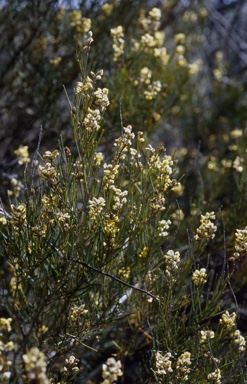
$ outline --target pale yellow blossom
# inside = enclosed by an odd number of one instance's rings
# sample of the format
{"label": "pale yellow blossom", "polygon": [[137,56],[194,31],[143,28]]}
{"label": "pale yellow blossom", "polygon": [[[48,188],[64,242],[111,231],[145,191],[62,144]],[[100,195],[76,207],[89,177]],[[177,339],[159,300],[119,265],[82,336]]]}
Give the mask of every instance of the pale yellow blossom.
{"label": "pale yellow blossom", "polygon": [[203,284],[207,281],[206,277],[207,279],[206,269],[204,268],[199,269],[201,270],[196,270],[193,272],[192,279],[195,285],[198,285]]}
{"label": "pale yellow blossom", "polygon": [[102,365],[102,377],[104,380],[100,383],[103,384],[110,384],[114,383],[117,379],[123,375],[121,360],[116,361],[115,358],[108,358],[105,364]]}
{"label": "pale yellow blossom", "polygon": [[172,368],[172,363],[171,358],[172,356],[170,352],[169,352],[164,355],[159,352],[156,352],[155,355],[155,362],[156,368],[155,372],[159,375],[165,375],[168,373],[173,371]]}
{"label": "pale yellow blossom", "polygon": [[236,318],[237,316],[235,312],[234,311],[231,315],[227,310],[222,316],[220,320],[220,324],[221,324],[228,330],[232,330],[235,326],[236,322]]}
{"label": "pale yellow blossom", "polygon": [[18,149],[14,151],[15,155],[19,157],[18,163],[21,165],[28,163],[31,161],[29,157],[28,146],[23,146],[21,145]]}

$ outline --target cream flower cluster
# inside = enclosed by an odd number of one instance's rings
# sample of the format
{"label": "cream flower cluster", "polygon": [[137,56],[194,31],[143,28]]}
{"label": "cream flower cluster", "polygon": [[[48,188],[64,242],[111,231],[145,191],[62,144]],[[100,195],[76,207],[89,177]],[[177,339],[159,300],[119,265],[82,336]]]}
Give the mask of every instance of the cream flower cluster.
{"label": "cream flower cluster", "polygon": [[12,222],[15,227],[20,227],[24,224],[26,223],[26,208],[25,204],[20,204],[17,206],[11,205],[12,215]]}
{"label": "cream flower cluster", "polygon": [[90,133],[94,132],[99,130],[100,128],[99,122],[101,121],[101,115],[99,109],[92,110],[89,107],[86,115],[83,121],[83,123],[87,131]]}
{"label": "cream flower cluster", "polygon": [[209,383],[217,384],[221,384],[221,373],[220,369],[216,369],[214,372],[210,373],[207,377],[209,381]]}
{"label": "cream flower cluster", "polygon": [[153,100],[161,90],[162,88],[161,83],[158,79],[158,81],[154,81],[154,82],[148,85],[148,88],[145,92],[144,90],[144,95],[147,100]]}
{"label": "cream flower cluster", "polygon": [[247,250],[247,226],[246,228],[242,230],[238,229],[236,230],[235,237],[235,250],[238,252],[246,252]]}
{"label": "cream flower cluster", "polygon": [[127,201],[126,195],[127,197],[128,193],[128,190],[122,191],[118,188],[117,188],[113,185],[109,188],[114,192],[114,196],[113,197],[114,203],[112,207],[113,210],[120,210],[122,207]]}
{"label": "cream flower cluster", "polygon": [[110,104],[108,96],[108,92],[109,92],[107,88],[102,88],[104,89],[98,88],[97,89],[94,93],[94,95],[96,98],[96,102],[95,102],[98,107],[99,107],[101,111],[104,111],[109,104]]}
{"label": "cream flower cluster", "polygon": [[220,324],[221,324],[228,330],[232,330],[235,326],[236,322],[236,318],[237,316],[235,312],[234,311],[231,315],[227,310],[222,316],[220,320]]}
{"label": "cream flower cluster", "polygon": [[215,233],[217,229],[217,228],[211,220],[215,220],[215,216],[214,212],[210,212],[210,213],[207,212],[205,216],[203,215],[201,215],[200,223],[201,223],[199,228],[198,228],[196,232],[197,232],[194,238],[199,241],[203,239],[209,240],[207,239],[212,239],[215,237]]}
{"label": "cream flower cluster", "polygon": [[127,151],[127,148],[131,146],[132,142],[132,141],[135,137],[135,135],[132,131],[132,126],[128,125],[127,127],[123,127],[123,133],[119,138],[115,140],[114,145],[116,147],[117,147],[119,152],[123,153]]}
{"label": "cream flower cluster", "polygon": [[104,380],[100,383],[103,384],[113,384],[117,379],[123,375],[121,360],[116,361],[114,358],[108,358],[105,364],[102,365],[102,377]]}
{"label": "cream flower cluster", "polygon": [[166,274],[169,275],[170,275],[172,271],[178,269],[178,268],[180,261],[180,254],[178,251],[168,250],[165,255],[164,257],[166,264]]}
{"label": "cream flower cluster", "polygon": [[52,152],[48,151],[47,150],[43,156],[43,157],[45,160],[45,166],[39,165],[39,174],[42,179],[46,180],[50,180],[55,179],[58,175],[56,169],[53,165],[53,162],[54,160],[59,154],[58,150],[56,150]]}
{"label": "cream flower cluster", "polygon": [[164,237],[168,236],[168,232],[167,231],[169,228],[171,224],[171,221],[169,220],[162,220],[158,222],[158,234],[160,237]]}
{"label": "cream flower cluster", "polygon": [[169,372],[170,372],[174,371],[172,369],[171,353],[169,352],[164,355],[162,355],[158,350],[155,354],[155,358],[156,372],[158,375],[165,375]]}
{"label": "cream flower cluster", "polygon": [[25,364],[25,370],[26,368],[28,378],[35,381],[38,384],[49,384],[49,381],[46,375],[46,364],[45,357],[44,353],[40,351],[37,347],[32,347],[28,352],[28,353],[23,355],[23,360]]}
{"label": "cream flower cluster", "polygon": [[214,338],[215,337],[215,333],[213,331],[209,330],[203,331],[205,330],[201,330],[200,333],[200,343],[203,344],[208,342],[209,340]]}
{"label": "cream flower cluster", "polygon": [[78,366],[79,360],[72,355],[67,359],[65,361],[66,365],[64,367],[64,371],[67,372],[75,372],[79,370]]}
{"label": "cream flower cluster", "polygon": [[18,163],[21,165],[28,163],[31,161],[29,157],[28,146],[23,146],[21,145],[18,149],[14,151],[15,155],[19,157]]}
{"label": "cream flower cluster", "polygon": [[230,336],[233,344],[237,349],[240,353],[245,351],[246,349],[246,341],[244,337],[242,336],[240,331],[236,329],[236,320],[237,316],[235,312],[234,311],[231,315],[227,310],[222,316],[220,320],[220,324],[228,331],[230,331]]}
{"label": "cream flower cluster", "polygon": [[113,165],[104,163],[104,169],[103,184],[103,188],[106,189],[110,188],[113,184],[114,185],[116,175],[118,174],[119,164]]}
{"label": "cream flower cluster", "polygon": [[91,200],[89,200],[89,215],[91,218],[91,219],[95,220],[102,211],[106,203],[104,198],[103,197],[95,198],[95,197]]}
{"label": "cream flower cluster", "polygon": [[124,52],[124,47],[125,43],[124,38],[124,31],[122,26],[119,26],[110,30],[112,38],[113,38],[113,45],[112,45],[114,52],[113,61],[116,62],[118,61],[123,54]]}
{"label": "cream flower cluster", "polygon": [[191,353],[186,351],[187,352],[185,352],[179,356],[176,364],[177,378],[178,376],[179,380],[188,381],[188,375],[190,372],[190,368],[188,367],[192,364],[191,359]]}
{"label": "cream flower cluster", "polygon": [[156,31],[158,30],[160,26],[161,14],[161,10],[155,7],[154,8],[150,10],[147,17],[143,17],[143,15],[141,15],[140,19],[140,23],[142,27],[145,31]]}
{"label": "cream flower cluster", "polygon": [[204,268],[199,269],[201,270],[196,270],[193,272],[192,279],[195,285],[198,285],[206,283],[207,279],[206,280],[207,276],[206,269]]}
{"label": "cream flower cluster", "polygon": [[[14,350],[14,345],[13,341],[8,341],[10,336],[6,334],[11,331],[11,325],[12,319],[10,318],[0,318],[0,376],[3,380],[4,382],[8,382],[11,376],[11,373],[10,368],[13,364],[11,360],[9,360],[9,356],[8,354],[9,352]],[[5,342],[5,336],[7,340],[7,342]]]}

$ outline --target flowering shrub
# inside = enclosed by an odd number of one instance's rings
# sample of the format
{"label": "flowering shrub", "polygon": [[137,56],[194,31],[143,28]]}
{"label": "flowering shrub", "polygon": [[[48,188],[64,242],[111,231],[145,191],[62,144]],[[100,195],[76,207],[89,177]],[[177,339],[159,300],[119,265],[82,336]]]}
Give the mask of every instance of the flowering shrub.
{"label": "flowering shrub", "polygon": [[[170,63],[171,72],[175,61],[178,74],[187,77],[192,69],[184,56],[184,34],[178,33],[174,39],[176,46],[175,54],[171,58],[163,46],[164,36],[159,33],[161,12],[155,7],[145,16],[141,13],[136,37],[127,45],[123,26],[111,28],[113,61],[121,70],[124,60],[130,63],[129,72],[123,71],[121,80],[114,71],[108,83],[117,85],[117,79],[127,88],[121,111],[121,135],[114,140],[112,150],[108,152],[102,128],[110,113],[116,114],[119,109],[107,88],[103,70],[89,71],[88,58],[93,40],[90,20],[75,11],[69,15],[71,25],[82,42],[78,48],[78,59],[81,75],[76,84],[73,100],[68,97],[71,123],[76,150],[76,154],[60,140],[58,149],[43,150],[39,146],[31,159],[25,145],[16,150],[20,166],[25,166],[24,177],[19,177],[9,194],[10,204],[0,208],[0,255],[3,268],[1,274],[1,329],[0,378],[4,382],[68,383],[72,382],[113,383],[119,380],[130,383],[150,382],[197,383],[245,382],[246,372],[245,339],[238,327],[239,307],[230,283],[239,259],[245,251],[245,229],[236,229],[236,239],[226,238],[223,229],[223,216],[203,200],[192,202],[188,212],[186,182],[180,179],[181,160],[189,154],[182,150],[175,156],[161,145],[153,147],[144,133],[131,125],[135,112],[131,107],[131,88],[128,83],[130,76],[138,90],[141,111],[147,127],[158,122],[163,95],[168,94],[160,68]],[[234,262],[230,269],[226,248],[216,271],[215,246],[226,247],[226,241],[236,246],[231,255]],[[232,162],[221,162],[223,168],[240,174],[244,173],[244,162],[238,154]],[[149,67],[141,65],[141,59],[155,56],[158,66]],[[139,366],[128,376],[128,366],[134,360],[140,359],[140,351],[142,356]],[[215,171],[217,159],[211,157],[207,165],[209,171]],[[111,4],[104,4],[102,11],[106,14],[111,13]],[[234,141],[239,135],[235,132],[231,137]],[[60,65],[58,59],[52,64]],[[59,17],[65,17],[62,11]]]}

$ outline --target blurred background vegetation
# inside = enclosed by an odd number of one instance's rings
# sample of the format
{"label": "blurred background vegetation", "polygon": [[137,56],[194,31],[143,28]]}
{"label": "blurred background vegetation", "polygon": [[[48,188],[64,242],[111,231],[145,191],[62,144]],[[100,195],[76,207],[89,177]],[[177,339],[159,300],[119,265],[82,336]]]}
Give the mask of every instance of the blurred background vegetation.
{"label": "blurred background vegetation", "polygon": [[[0,47],[0,90],[1,94],[0,139],[0,160],[2,165],[13,158],[13,150],[22,143],[34,149],[37,144],[40,127],[43,126],[43,143],[58,138],[62,134],[65,141],[69,139],[71,131],[67,103],[63,87],[71,94],[75,83],[79,75],[79,68],[75,62],[76,47],[81,45],[84,34],[90,29],[94,32],[94,49],[91,55],[90,67],[104,68],[110,90],[111,108],[106,119],[105,129],[108,139],[120,130],[120,100],[122,100],[122,110],[124,121],[133,125],[134,129],[152,132],[158,125],[158,139],[165,141],[167,145],[194,147],[200,142],[201,149],[208,148],[210,135],[215,135],[220,139],[233,128],[245,125],[247,117],[246,98],[247,68],[246,41],[247,28],[245,23],[247,12],[247,2],[242,0],[229,2],[217,1],[160,1],[136,0],[108,1],[113,7],[102,9],[103,1],[66,1],[50,0],[46,1],[11,0],[1,2],[0,23],[1,38]],[[138,73],[143,62],[143,57],[135,57],[129,52],[131,39],[140,37],[144,32],[136,22],[140,16],[140,9],[148,10],[157,5],[162,10],[162,21],[158,31],[165,32],[165,46],[170,57],[163,74],[157,62],[151,61],[147,54],[145,58],[157,75],[161,75],[165,85],[160,100],[150,106],[153,112],[135,108],[135,98],[138,93],[134,85],[134,77]],[[110,29],[119,25],[123,26],[126,41],[130,44],[125,46],[125,58],[119,63],[112,62],[113,49]],[[185,34],[186,40],[174,42],[174,36],[179,33]],[[194,65],[189,72],[183,59]],[[197,77],[189,75],[193,71],[198,72]],[[158,119],[154,112],[161,115]],[[180,47],[176,51],[176,43]]]}

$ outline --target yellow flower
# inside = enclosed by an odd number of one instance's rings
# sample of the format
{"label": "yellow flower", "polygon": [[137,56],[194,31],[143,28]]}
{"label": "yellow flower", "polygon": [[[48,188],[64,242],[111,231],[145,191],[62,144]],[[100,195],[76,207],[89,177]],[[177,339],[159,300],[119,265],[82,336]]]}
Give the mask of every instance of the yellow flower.
{"label": "yellow flower", "polygon": [[226,311],[222,316],[222,318],[220,320],[220,324],[224,325],[225,326],[227,330],[233,330],[231,329],[235,327],[236,320],[236,316],[237,317],[235,312],[234,312],[230,315],[228,311]]}
{"label": "yellow flower", "polygon": [[95,198],[95,197],[91,200],[89,200],[89,214],[92,219],[96,219],[97,217],[101,212],[106,203],[104,198],[103,197]]}
{"label": "yellow flower", "polygon": [[82,82],[77,82],[76,87],[76,94],[81,93],[90,89],[93,89],[93,81],[88,75],[85,80]]}
{"label": "yellow flower", "polygon": [[111,13],[113,9],[113,4],[106,3],[102,5],[101,9],[103,13],[107,16],[109,16]]}
{"label": "yellow flower", "polygon": [[200,343],[207,343],[208,341],[209,340],[214,338],[215,337],[215,333],[213,331],[209,330],[203,331],[204,330],[200,331]]}
{"label": "yellow flower", "polygon": [[110,104],[108,97],[108,92],[109,92],[107,88],[102,88],[104,89],[98,88],[94,93],[94,94],[96,97],[96,103],[102,111],[104,111],[106,107]]}
{"label": "yellow flower", "polygon": [[205,268],[201,268],[200,270],[195,270],[193,273],[192,279],[195,285],[199,285],[205,283],[207,281],[206,278],[207,277],[206,270]]}
{"label": "yellow flower", "polygon": [[194,237],[195,239],[200,241],[200,240],[204,239],[209,240],[207,239],[212,239],[215,237],[215,233],[217,229],[217,228],[211,220],[215,220],[215,216],[214,212],[210,212],[210,213],[207,212],[205,216],[203,215],[201,215],[201,219],[200,220],[201,224],[199,228],[197,229],[197,233]]}
{"label": "yellow flower", "polygon": [[11,330],[11,325],[12,319],[10,318],[0,318],[0,329],[4,328],[7,332],[10,332]]}
{"label": "yellow flower", "polygon": [[26,207],[24,204],[20,204],[17,206],[11,205],[12,215],[12,222],[14,225],[15,226],[19,227],[26,223]]}
{"label": "yellow flower", "polygon": [[41,177],[41,178],[46,180],[51,179],[57,176],[57,174],[56,169],[50,164],[52,163],[47,162],[44,167],[40,165],[39,166],[39,173]]}
{"label": "yellow flower", "polygon": [[31,162],[30,161],[28,150],[28,146],[23,146],[21,145],[18,149],[13,152],[20,158],[18,161],[19,164],[21,165],[27,163]]}
{"label": "yellow flower", "polygon": [[165,375],[169,372],[172,372],[172,361],[170,360],[171,356],[172,356],[170,352],[169,352],[164,355],[163,356],[160,352],[156,352],[155,354],[155,358],[156,372],[158,375]]}

